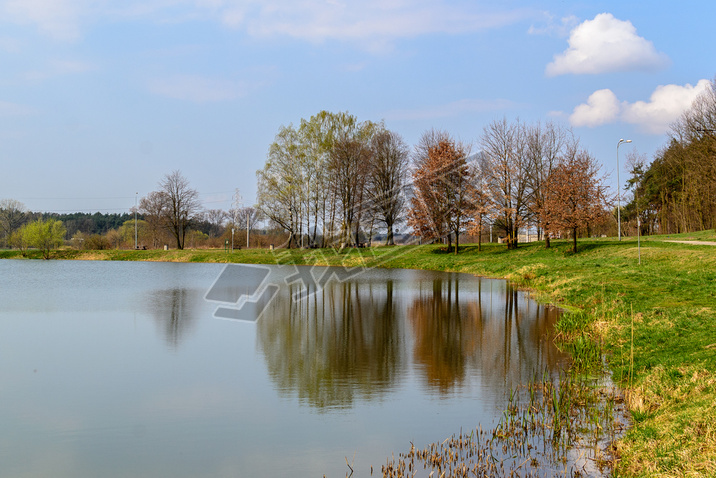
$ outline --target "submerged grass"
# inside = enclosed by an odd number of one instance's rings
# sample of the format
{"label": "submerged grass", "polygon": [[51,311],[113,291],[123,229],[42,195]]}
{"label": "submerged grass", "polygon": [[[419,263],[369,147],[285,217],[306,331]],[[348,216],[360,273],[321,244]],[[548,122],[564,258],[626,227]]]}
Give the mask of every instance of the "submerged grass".
{"label": "submerged grass", "polygon": [[545,375],[542,380],[535,379],[522,388],[511,390],[507,399],[508,405],[497,425],[491,429],[484,429],[480,426],[468,434],[454,435],[443,441],[418,449],[411,443],[410,450],[388,460],[381,470],[383,478],[422,477],[533,477],[560,476],[571,477],[590,476],[609,468],[612,461],[602,450],[624,430],[624,424],[614,412],[623,402],[614,388],[593,380],[575,379],[575,375],[569,374],[554,378]]}
{"label": "submerged grass", "polygon": [[[714,230],[700,233],[642,238],[640,266],[636,239],[629,238],[620,242],[613,239],[580,240],[578,254],[571,253],[569,241],[553,241],[554,247],[545,250],[543,243],[524,244],[514,251],[507,251],[503,245],[485,244],[479,253],[476,245],[461,246],[461,253],[454,256],[438,245],[411,247],[407,246],[338,250],[243,250],[232,253],[214,250],[178,251],[55,251],[56,259],[131,260],[191,262],[282,263],[424,269],[463,272],[489,277],[506,278],[520,286],[531,290],[539,301],[555,303],[568,310],[557,326],[562,345],[573,353],[575,370],[590,372],[605,356],[613,379],[623,392],[633,419],[631,428],[616,444],[615,476],[716,476],[716,247],[667,242],[673,240],[716,241]],[[0,258],[20,258],[19,251],[0,251]],[[27,256],[40,259],[39,251],[29,251]]]}

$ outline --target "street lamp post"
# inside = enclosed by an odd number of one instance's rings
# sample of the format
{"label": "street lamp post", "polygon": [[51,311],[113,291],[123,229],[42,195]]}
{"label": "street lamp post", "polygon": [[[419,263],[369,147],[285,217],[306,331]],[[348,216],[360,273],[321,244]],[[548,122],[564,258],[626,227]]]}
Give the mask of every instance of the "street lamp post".
{"label": "street lamp post", "polygon": [[620,208],[620,191],[621,187],[619,177],[619,148],[620,144],[625,143],[631,143],[631,140],[620,139],[617,145],[617,184],[618,182],[617,188],[618,210],[618,240],[621,241],[621,229]]}

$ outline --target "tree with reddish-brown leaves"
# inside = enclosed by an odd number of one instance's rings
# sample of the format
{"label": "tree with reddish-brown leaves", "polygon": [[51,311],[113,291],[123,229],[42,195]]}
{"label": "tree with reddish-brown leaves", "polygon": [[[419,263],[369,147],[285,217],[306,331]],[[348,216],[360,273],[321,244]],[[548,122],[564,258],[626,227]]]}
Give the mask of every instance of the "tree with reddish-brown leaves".
{"label": "tree with reddish-brown leaves", "polygon": [[606,187],[603,183],[603,179],[599,175],[599,168],[597,162],[587,151],[573,149],[563,156],[547,178],[543,205],[540,211],[542,222],[550,224],[556,229],[570,230],[573,237],[573,252],[577,253],[577,240],[579,228],[585,228],[603,218],[607,213],[608,202],[606,195]]}
{"label": "tree with reddish-brown leaves", "polygon": [[413,195],[407,222],[420,237],[428,239],[447,239],[448,251],[452,250],[452,235],[454,235],[456,246],[454,252],[458,252],[459,236],[470,221],[471,204],[472,172],[468,166],[466,147],[452,139],[447,133],[431,131],[423,136],[416,150],[415,165],[413,176]]}

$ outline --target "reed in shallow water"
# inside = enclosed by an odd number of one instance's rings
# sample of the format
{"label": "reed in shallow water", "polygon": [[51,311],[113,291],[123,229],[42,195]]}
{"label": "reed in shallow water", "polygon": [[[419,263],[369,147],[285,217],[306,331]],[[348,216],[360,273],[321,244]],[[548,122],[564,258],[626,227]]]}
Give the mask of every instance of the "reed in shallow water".
{"label": "reed in shallow water", "polygon": [[383,478],[421,477],[438,478],[499,477],[592,476],[611,469],[615,458],[609,454],[609,446],[625,429],[623,401],[614,387],[601,380],[588,379],[569,373],[552,380],[545,377],[540,380],[533,380],[523,388],[510,390],[507,398],[508,404],[498,424],[491,429],[483,429],[481,425],[468,434],[461,431],[439,443],[433,443],[418,449],[412,442],[409,451],[390,458],[381,469]]}

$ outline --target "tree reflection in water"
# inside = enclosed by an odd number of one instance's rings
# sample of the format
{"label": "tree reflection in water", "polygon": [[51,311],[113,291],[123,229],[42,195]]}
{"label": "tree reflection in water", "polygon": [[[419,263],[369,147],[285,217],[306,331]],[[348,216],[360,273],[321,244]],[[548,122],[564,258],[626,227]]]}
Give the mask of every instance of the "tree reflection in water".
{"label": "tree reflection in water", "polygon": [[426,389],[438,394],[447,394],[477,380],[480,386],[501,390],[526,381],[545,372],[555,372],[564,358],[553,345],[551,334],[558,310],[538,304],[504,282],[457,274],[420,273],[409,277],[413,280],[387,279],[374,280],[363,276],[353,282],[332,282],[324,289],[298,302],[289,299],[298,290],[283,288],[257,326],[257,341],[266,361],[270,376],[282,394],[298,396],[299,400],[321,410],[351,407],[356,399],[371,400],[386,394],[400,384],[413,368]]}
{"label": "tree reflection in water", "polygon": [[[431,288],[420,289],[407,311],[414,338],[413,359],[420,369],[427,386],[442,394],[462,385],[468,377],[479,376],[482,386],[505,388],[528,381],[537,373],[555,371],[564,357],[552,343],[552,331],[559,312],[554,308],[538,304],[505,282],[453,274],[446,279],[433,279]],[[477,291],[461,293],[460,279],[477,282]]]}
{"label": "tree reflection in water", "polygon": [[295,302],[290,299],[298,290],[290,288],[281,291],[263,319],[258,322],[258,339],[272,379],[283,393],[296,393],[300,400],[320,409],[350,407],[356,398],[370,399],[384,394],[397,379],[398,371],[404,361],[401,328],[397,322],[393,294],[393,280],[380,285],[352,282],[330,283],[319,293],[311,294],[300,302]]}
{"label": "tree reflection in water", "polygon": [[181,343],[184,337],[189,336],[191,331],[195,326],[198,305],[203,299],[201,291],[183,288],[173,288],[165,290],[157,290],[150,293],[147,299],[149,309],[154,320],[168,345],[175,348]]}

